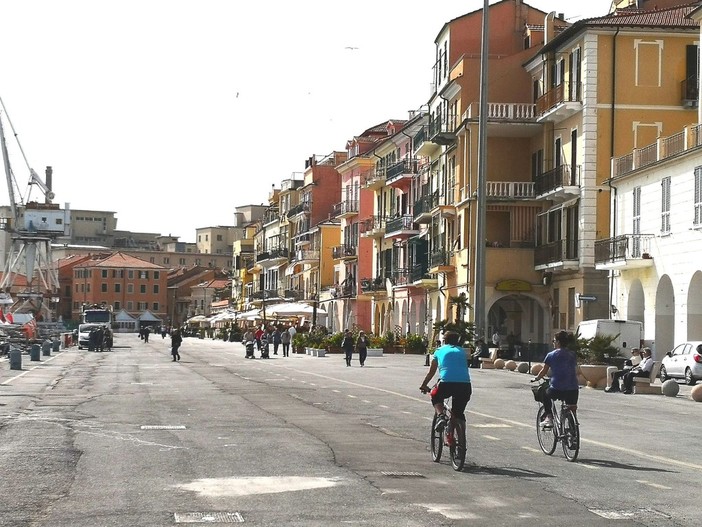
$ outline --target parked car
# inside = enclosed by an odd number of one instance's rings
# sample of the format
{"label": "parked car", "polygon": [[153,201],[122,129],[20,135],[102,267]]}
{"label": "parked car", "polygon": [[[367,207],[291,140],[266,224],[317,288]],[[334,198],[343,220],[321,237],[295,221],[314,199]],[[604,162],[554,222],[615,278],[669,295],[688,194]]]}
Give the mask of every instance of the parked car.
{"label": "parked car", "polygon": [[694,385],[698,380],[702,380],[702,341],[690,341],[677,345],[673,350],[668,352],[661,362],[660,375],[661,382],[671,378],[683,378],[688,385]]}

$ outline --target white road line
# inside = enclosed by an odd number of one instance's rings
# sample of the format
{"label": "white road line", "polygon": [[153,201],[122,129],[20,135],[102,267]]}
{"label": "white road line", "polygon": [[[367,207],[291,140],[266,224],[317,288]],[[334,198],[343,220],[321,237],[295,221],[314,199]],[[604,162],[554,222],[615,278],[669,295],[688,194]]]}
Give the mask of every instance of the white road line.
{"label": "white road line", "polygon": [[381,408],[388,409],[389,407],[385,405],[377,405]]}
{"label": "white road line", "polygon": [[59,356],[64,352],[62,352],[57,355],[53,356],[48,359],[44,360],[41,364],[35,365],[29,369],[15,376],[8,379],[0,384],[1,385],[9,385],[13,381],[25,375],[44,364],[50,362]]}
{"label": "white road line", "polygon": [[532,447],[526,446],[522,446],[521,448],[530,452],[539,453],[541,453],[541,450]]}
{"label": "white road line", "polygon": [[664,485],[658,484],[644,480],[636,480],[636,482],[652,487],[657,489],[668,490],[672,490],[672,488]]}
{"label": "white road line", "polygon": [[486,439],[487,439],[495,441],[501,441],[501,439],[497,437],[488,435],[483,435],[482,437]]}
{"label": "white road line", "polygon": [[350,398],[357,398],[355,395],[348,394],[346,395]]}
{"label": "white road line", "polygon": [[401,413],[408,415],[413,415],[412,412],[405,411],[401,411]]}
{"label": "white road line", "polygon": [[593,465],[591,465],[587,463],[580,462],[578,463],[574,463],[578,466],[589,469],[594,470],[598,470],[601,468],[600,467]]}
{"label": "white road line", "polygon": [[[615,451],[624,453],[631,456],[650,460],[670,465],[702,471],[702,465],[642,452],[638,450],[598,441],[581,437],[581,443],[588,444]],[[390,390],[337,378],[322,374],[300,370],[293,370],[301,374],[305,374],[373,391],[394,396],[413,401],[427,405],[427,399],[408,395]],[[533,422],[527,423],[517,421],[489,414],[478,412],[471,410],[466,410],[466,413],[509,424],[527,429],[532,429],[536,426]],[[338,393],[337,389],[332,391]]]}
{"label": "white road line", "polygon": [[371,402],[372,401],[366,400],[362,400],[362,402],[370,404]]}
{"label": "white road line", "polygon": [[332,392],[336,393],[340,393],[340,391],[335,389],[333,389]]}

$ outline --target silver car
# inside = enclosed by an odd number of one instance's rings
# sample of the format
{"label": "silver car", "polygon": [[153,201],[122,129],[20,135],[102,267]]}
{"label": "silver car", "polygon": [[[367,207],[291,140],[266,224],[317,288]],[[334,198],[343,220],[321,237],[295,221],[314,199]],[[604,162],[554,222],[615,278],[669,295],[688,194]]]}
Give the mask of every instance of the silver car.
{"label": "silver car", "polygon": [[694,385],[698,380],[702,380],[702,341],[690,341],[677,345],[673,350],[668,352],[662,360],[660,371],[660,380],[664,381],[670,378],[683,378],[688,385]]}

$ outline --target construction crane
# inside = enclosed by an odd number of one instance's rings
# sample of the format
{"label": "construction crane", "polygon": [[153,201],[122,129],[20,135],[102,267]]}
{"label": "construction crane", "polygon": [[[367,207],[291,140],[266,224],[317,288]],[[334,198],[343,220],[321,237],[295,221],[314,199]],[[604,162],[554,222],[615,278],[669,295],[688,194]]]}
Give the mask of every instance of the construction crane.
{"label": "construction crane", "polygon": [[[53,262],[51,247],[56,238],[67,235],[70,227],[66,217],[67,212],[51,202],[55,196],[51,189],[52,177],[52,167],[46,167],[46,182],[30,167],[1,97],[0,99],[0,142],[10,204],[10,218],[0,218],[0,229],[5,232],[1,239],[4,246],[0,247],[5,252],[4,271],[0,285],[0,305],[11,305],[9,311],[16,313],[32,313],[35,318],[51,321],[53,316],[50,302],[46,302],[46,298],[57,302],[59,289],[58,271]],[[11,166],[3,121],[3,117],[7,120],[29,172],[28,188],[25,199],[21,193]],[[37,186],[44,197],[44,202],[30,201],[31,188]],[[22,291],[16,291],[17,278],[23,274],[26,278],[26,286],[22,285]],[[16,294],[16,298],[12,299],[12,294]]]}

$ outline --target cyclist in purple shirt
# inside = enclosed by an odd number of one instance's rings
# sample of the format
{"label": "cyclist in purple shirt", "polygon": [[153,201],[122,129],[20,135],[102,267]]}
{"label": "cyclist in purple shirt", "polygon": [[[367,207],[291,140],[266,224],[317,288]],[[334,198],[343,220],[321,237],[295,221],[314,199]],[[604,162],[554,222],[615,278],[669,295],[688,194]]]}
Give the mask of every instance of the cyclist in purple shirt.
{"label": "cyclist in purple shirt", "polygon": [[538,381],[550,373],[550,384],[544,395],[543,404],[545,409],[544,418],[542,422],[545,427],[552,426],[553,399],[563,400],[575,413],[579,394],[579,386],[577,376],[577,367],[576,354],[567,348],[569,337],[568,332],[562,331],[557,333],[553,341],[556,348],[545,356],[543,368],[533,380]]}
{"label": "cyclist in purple shirt", "polygon": [[[435,388],[431,390],[431,400],[437,414],[443,417],[444,413],[444,400],[452,396],[452,405],[451,412],[453,418],[465,421],[465,408],[472,395],[472,388],[468,366],[468,358],[465,352],[459,345],[460,337],[458,333],[449,331],[444,334],[445,344],[434,351],[430,368],[420,388],[423,393],[430,391],[427,384],[439,370],[439,382]],[[446,425],[446,421],[439,421],[438,426],[440,428]]]}

